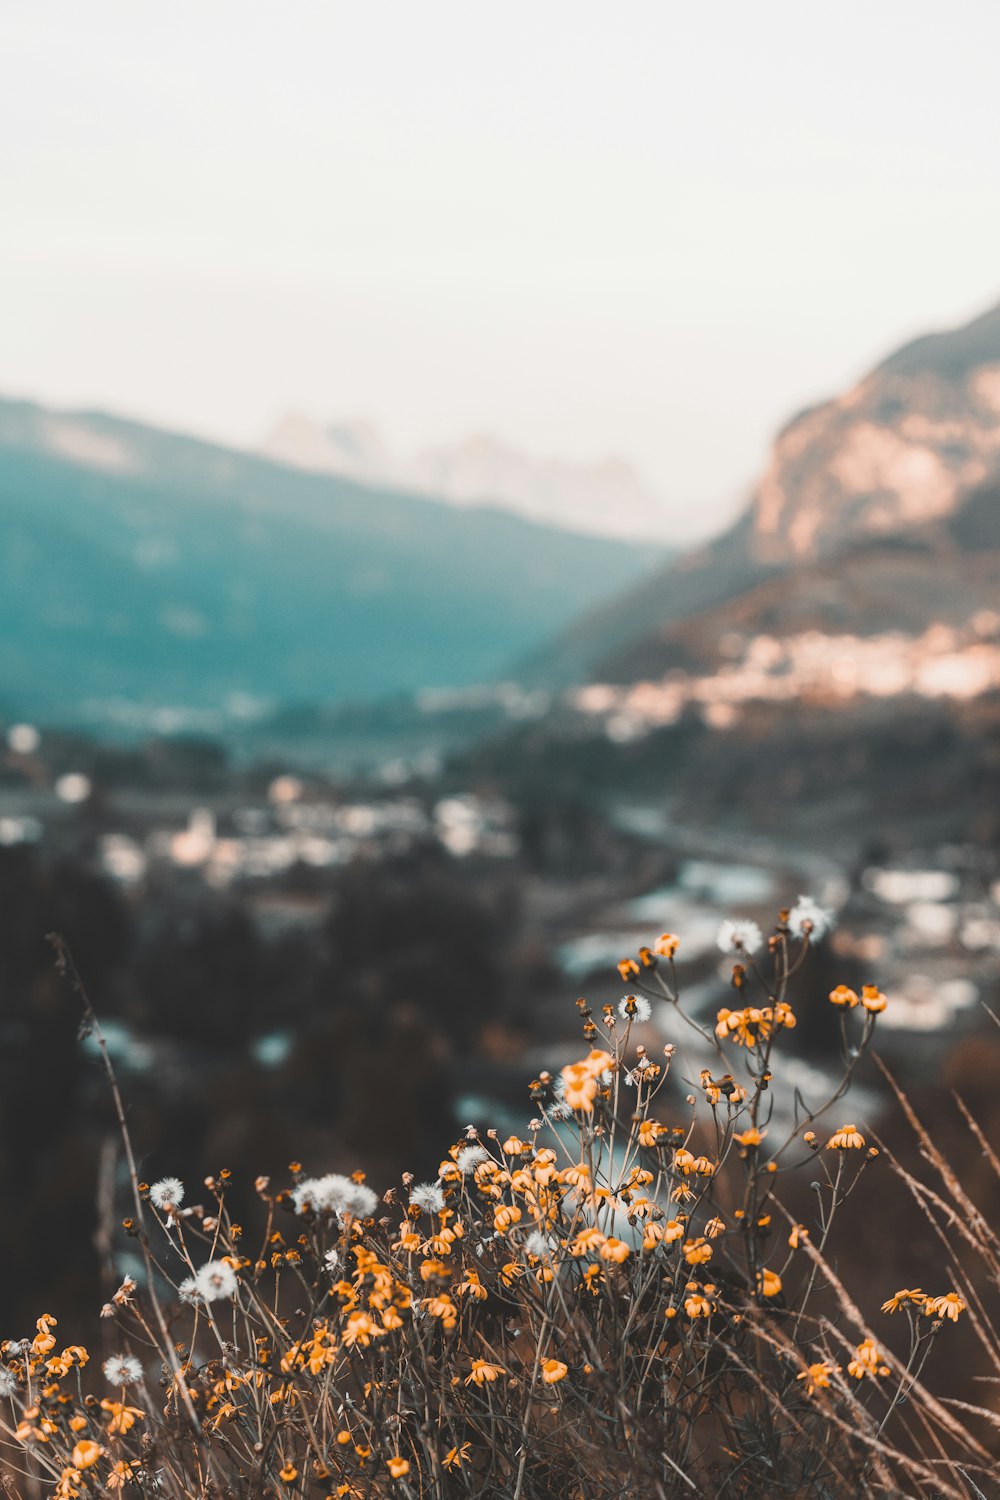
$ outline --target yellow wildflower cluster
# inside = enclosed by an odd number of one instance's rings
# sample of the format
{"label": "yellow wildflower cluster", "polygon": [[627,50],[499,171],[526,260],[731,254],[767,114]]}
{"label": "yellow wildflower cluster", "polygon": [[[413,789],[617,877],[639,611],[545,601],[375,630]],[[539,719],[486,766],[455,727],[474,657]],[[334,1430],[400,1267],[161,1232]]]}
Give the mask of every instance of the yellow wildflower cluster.
{"label": "yellow wildflower cluster", "polygon": [[[447,1149],[432,1183],[405,1177],[379,1200],[360,1173],[305,1178],[297,1163],[283,1192],[257,1179],[263,1224],[258,1242],[229,1215],[229,1173],[206,1178],[209,1202],[191,1207],[177,1178],[137,1189],[135,1236],[151,1235],[141,1205],[157,1208],[156,1274],[141,1294],[129,1277],[101,1310],[127,1350],[103,1365],[112,1395],[82,1394],[94,1373],[80,1344],[57,1348],[54,1317],[42,1315],[32,1339],[0,1346],[0,1387],[16,1413],[10,1432],[57,1500],[99,1500],[104,1493],[152,1490],[151,1461],[164,1500],[223,1493],[269,1494],[292,1500],[383,1500],[444,1493],[587,1497],[593,1453],[612,1440],[623,1494],[715,1493],[730,1452],[732,1493],[767,1494],[789,1442],[788,1475],[816,1473],[848,1472],[852,1436],[919,1398],[909,1365],[880,1345],[845,1298],[836,1315],[809,1307],[814,1284],[835,1295],[838,1283],[828,1263],[837,1213],[875,1152],[852,1122],[821,1139],[811,1127],[843,1094],[886,1001],[875,986],[836,988],[829,1001],[844,1012],[866,1011],[860,1046],[843,1049],[844,1072],[826,1099],[782,1108],[777,1040],[797,1023],[789,1000],[795,915],[782,914],[768,943],[753,922],[725,935],[739,997],[764,1001],[718,1012],[715,1027],[681,1011],[675,934],[665,933],[618,967],[631,993],[594,1011],[581,999],[582,1057],[530,1083],[534,1115],[521,1134],[469,1129]],[[966,1310],[961,1295],[902,1288],[883,1305],[918,1353]],[[701,1052],[670,1075],[675,1043],[652,1060],[653,998],[699,1034]],[[780,1185],[805,1155],[815,1166],[819,1206],[812,1231],[784,1208]],[[804,953],[817,939],[816,904],[798,918]],[[857,1494],[863,1493],[872,1451],[859,1444]],[[767,1429],[760,1462],[744,1436]],[[717,1442],[691,1441],[708,1420]],[[164,1278],[173,1288],[166,1307],[155,1301]],[[688,1475],[702,1446],[712,1457]]]}
{"label": "yellow wildflower cluster", "polygon": [[749,1006],[737,1011],[724,1007],[718,1011],[715,1033],[721,1040],[733,1040],[739,1045],[754,1047],[772,1037],[777,1030],[795,1028],[796,1019],[789,1004],[784,1001],[762,1007]]}

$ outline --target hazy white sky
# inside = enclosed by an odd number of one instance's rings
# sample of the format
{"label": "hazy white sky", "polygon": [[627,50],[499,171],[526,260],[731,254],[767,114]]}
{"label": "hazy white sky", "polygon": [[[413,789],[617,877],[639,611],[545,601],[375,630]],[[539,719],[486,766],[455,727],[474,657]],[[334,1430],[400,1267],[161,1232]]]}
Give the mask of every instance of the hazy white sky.
{"label": "hazy white sky", "polygon": [[994,0],[699,0],[504,0],[0,0],[0,392],[102,406],[239,442],[255,442],[286,407],[328,417],[370,416],[401,446],[488,430],[539,450],[586,458],[616,451],[634,459],[677,508],[679,531],[703,530],[730,513],[755,474],[774,428],[803,403],[832,392],[903,338],[968,316],[1000,298],[1000,5]]}

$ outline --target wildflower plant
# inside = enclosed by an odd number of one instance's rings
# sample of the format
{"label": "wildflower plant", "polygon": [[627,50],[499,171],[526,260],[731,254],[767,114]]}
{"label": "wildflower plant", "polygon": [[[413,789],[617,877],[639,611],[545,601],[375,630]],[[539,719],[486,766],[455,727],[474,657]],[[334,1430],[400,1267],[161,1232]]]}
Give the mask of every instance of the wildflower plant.
{"label": "wildflower plant", "polygon": [[[796,1021],[792,992],[818,925],[817,908],[792,927],[783,913],[770,937],[726,929],[736,1003],[707,1027],[684,1009],[672,933],[622,963],[633,993],[599,1010],[579,1000],[580,1056],[532,1081],[525,1135],[467,1130],[443,1155],[435,1182],[404,1180],[378,1197],[360,1174],[308,1176],[297,1162],[282,1186],[259,1177],[254,1225],[234,1221],[228,1172],[207,1176],[202,1196],[170,1178],[148,1187],[139,1180],[112,1070],[103,1053],[123,1132],[135,1203],[126,1226],[141,1248],[146,1285],[127,1277],[102,1311],[111,1342],[100,1393],[90,1389],[87,1349],[59,1343],[55,1318],[40,1315],[32,1338],[4,1342],[0,1359],[0,1422],[8,1467],[62,1500],[120,1492],[175,1497],[492,1497],[525,1500],[707,1496],[973,1496],[987,1494],[993,1462],[984,1442],[922,1382],[938,1334],[979,1309],[968,1286],[899,1290],[885,1300],[882,1330],[869,1327],[831,1260],[837,1228],[860,1176],[887,1164],[854,1123],[811,1129],[844,1095],[874,1036],[880,1008],[834,995],[794,1003],[832,1004],[841,1017],[842,1068],[828,1098],[809,1107],[794,1094],[788,1128],[777,1129],[781,1047]],[[648,1025],[658,1000],[713,1058],[693,1085],[677,1042],[650,1054]],[[811,1223],[788,1209],[784,1187],[805,1173],[815,1177]],[[905,1322],[909,1347],[887,1347]],[[993,1235],[991,1274],[1000,1269]]]}

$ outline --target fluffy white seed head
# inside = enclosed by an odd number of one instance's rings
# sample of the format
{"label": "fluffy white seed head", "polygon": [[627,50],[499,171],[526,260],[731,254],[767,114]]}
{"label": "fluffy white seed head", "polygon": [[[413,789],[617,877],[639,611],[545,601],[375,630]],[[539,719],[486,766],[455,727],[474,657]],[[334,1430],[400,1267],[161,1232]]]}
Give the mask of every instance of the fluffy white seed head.
{"label": "fluffy white seed head", "polygon": [[724,920],[719,929],[717,940],[719,949],[724,953],[734,953],[749,956],[758,951],[763,942],[763,934],[758,924],[751,920]]}
{"label": "fluffy white seed head", "polygon": [[199,1296],[207,1302],[233,1297],[238,1289],[238,1280],[235,1272],[227,1262],[220,1260],[215,1260],[207,1263],[198,1270],[195,1277],[195,1288]]}
{"label": "fluffy white seed head", "polygon": [[379,1200],[373,1190],[341,1174],[331,1173],[321,1177],[306,1179],[296,1185],[292,1193],[293,1202],[296,1212],[301,1214],[311,1210],[317,1213],[332,1213],[342,1219],[348,1216],[357,1219],[367,1218],[374,1214]]}
{"label": "fluffy white seed head", "polygon": [[150,1188],[149,1193],[151,1201],[156,1208],[162,1211],[179,1208],[184,1198],[184,1184],[175,1177],[166,1177],[155,1182]]}
{"label": "fluffy white seed head", "polygon": [[440,1186],[435,1183],[426,1183],[415,1186],[410,1193],[410,1205],[417,1208],[422,1212],[437,1213],[445,1208],[445,1196]]}
{"label": "fluffy white seed head", "polygon": [[652,1012],[651,1004],[645,996],[627,995],[622,998],[618,1006],[619,1015],[627,1022],[631,1020],[635,1023],[645,1023],[650,1019]]}
{"label": "fluffy white seed head", "polygon": [[463,1175],[469,1175],[473,1173],[478,1165],[489,1159],[489,1153],[481,1144],[465,1146],[457,1152],[456,1163]]}
{"label": "fluffy white seed head", "polygon": [[547,1259],[551,1257],[553,1249],[552,1243],[544,1233],[536,1229],[527,1235],[524,1244],[525,1251],[531,1255],[543,1259]]}
{"label": "fluffy white seed head", "polygon": [[[836,915],[831,909],[823,907],[812,898],[801,894],[796,904],[789,913],[789,928],[793,935],[800,937],[809,936],[812,942],[817,942],[833,929],[836,923]],[[809,928],[808,934],[806,930],[807,923]]]}
{"label": "fluffy white seed head", "polygon": [[131,1355],[120,1354],[109,1357],[103,1364],[103,1372],[106,1379],[111,1385],[119,1387],[137,1383],[142,1379],[143,1371],[141,1363],[138,1359]]}

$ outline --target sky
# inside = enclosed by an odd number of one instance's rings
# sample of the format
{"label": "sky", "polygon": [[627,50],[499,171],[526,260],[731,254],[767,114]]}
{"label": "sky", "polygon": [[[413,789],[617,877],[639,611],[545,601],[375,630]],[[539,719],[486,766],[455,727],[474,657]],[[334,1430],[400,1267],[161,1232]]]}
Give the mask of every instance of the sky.
{"label": "sky", "polygon": [[403,449],[487,431],[538,452],[589,461],[612,453],[631,459],[664,496],[684,540],[720,526],[743,502],[775,431],[796,410],[845,386],[906,337],[968,318],[1000,299],[1000,112],[995,83],[1000,7],[992,0],[842,0],[836,7],[794,0],[617,0],[614,5],[586,0],[286,0],[285,4],[223,0],[1,0],[0,34],[0,393],[111,410],[251,446],[290,408],[321,419],[370,418]]}

